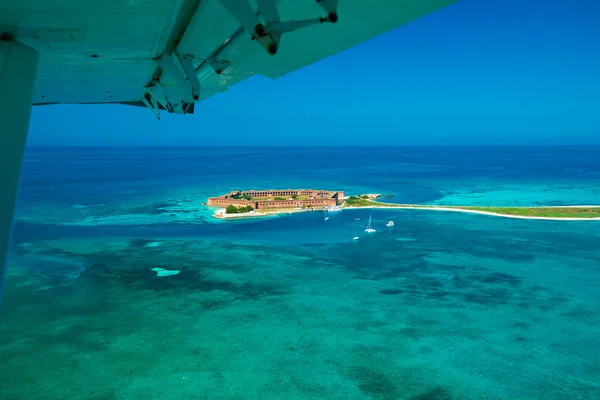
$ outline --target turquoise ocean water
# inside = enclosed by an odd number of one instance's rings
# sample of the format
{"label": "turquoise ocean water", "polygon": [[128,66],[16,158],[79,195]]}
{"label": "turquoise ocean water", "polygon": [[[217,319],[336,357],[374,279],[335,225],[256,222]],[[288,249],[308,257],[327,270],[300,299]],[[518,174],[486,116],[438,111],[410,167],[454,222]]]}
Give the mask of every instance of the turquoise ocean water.
{"label": "turquoise ocean water", "polygon": [[[390,195],[386,201],[462,205],[600,205],[600,147],[233,148],[29,148],[26,157],[4,300],[0,314],[0,399],[600,399],[600,222],[535,221],[432,211],[388,210],[346,210],[332,214],[327,222],[320,211],[241,221],[218,221],[203,204],[207,197],[240,188],[318,188]],[[180,271],[177,275],[158,277],[153,267]],[[366,237],[363,232],[371,215],[376,234]],[[393,229],[384,225],[394,219]]]}

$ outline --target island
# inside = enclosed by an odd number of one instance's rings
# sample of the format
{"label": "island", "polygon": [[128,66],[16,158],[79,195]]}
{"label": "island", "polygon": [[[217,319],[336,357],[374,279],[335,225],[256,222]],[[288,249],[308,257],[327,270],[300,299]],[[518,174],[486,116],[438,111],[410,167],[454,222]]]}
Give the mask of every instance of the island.
{"label": "island", "polygon": [[334,210],[340,208],[344,200],[344,191],[336,191],[305,189],[295,189],[273,190],[264,190],[232,191],[224,195],[209,198],[206,204],[213,207],[226,207],[215,214],[216,218],[261,216],[273,214],[303,211],[308,211],[329,209]]}
{"label": "island", "polygon": [[[386,208],[449,211],[513,218],[552,220],[600,220],[600,206],[591,205],[571,206],[524,206],[520,207],[506,206],[469,206],[449,205],[399,204],[376,201],[382,196],[378,194],[363,194],[344,197],[344,191],[339,191],[304,189],[287,189],[283,190],[261,190],[233,191],[224,195],[208,198],[207,206],[222,208],[212,215],[217,218],[249,218],[308,211],[335,211],[343,209],[370,208]],[[385,200],[392,196],[384,196]]]}

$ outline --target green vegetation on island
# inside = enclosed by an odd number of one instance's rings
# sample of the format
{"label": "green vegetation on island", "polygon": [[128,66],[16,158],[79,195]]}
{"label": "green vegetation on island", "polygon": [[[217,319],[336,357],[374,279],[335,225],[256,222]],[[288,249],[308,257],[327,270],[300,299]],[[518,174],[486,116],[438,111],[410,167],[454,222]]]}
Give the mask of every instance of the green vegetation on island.
{"label": "green vegetation on island", "polygon": [[369,200],[363,195],[347,197],[344,207],[382,207],[399,208],[444,209],[450,209],[491,213],[501,215],[527,217],[560,218],[600,218],[600,207],[550,207],[524,207],[478,206],[426,205],[416,204],[401,204],[385,203]]}
{"label": "green vegetation on island", "polygon": [[380,207],[397,207],[402,205],[397,204],[385,203],[376,202],[371,200],[368,200],[368,196],[364,195],[360,196],[351,196],[345,199],[345,206],[360,207],[371,207],[375,206]]}
{"label": "green vegetation on island", "polygon": [[600,207],[495,207],[480,206],[476,207],[454,207],[457,208],[468,210],[488,212],[497,214],[512,215],[528,217],[570,218],[600,218]]}
{"label": "green vegetation on island", "polygon": [[230,205],[226,208],[225,213],[227,214],[246,213],[254,210],[252,206],[238,207],[231,205]]}
{"label": "green vegetation on island", "polygon": [[311,197],[307,195],[300,195],[302,196],[297,195],[293,195],[289,197],[276,197],[272,200],[276,200],[283,201],[291,199],[294,200],[306,200],[311,199]]}
{"label": "green vegetation on island", "polygon": [[252,197],[246,194],[244,194],[238,193],[230,197],[237,200],[243,199],[248,200],[252,200]]}

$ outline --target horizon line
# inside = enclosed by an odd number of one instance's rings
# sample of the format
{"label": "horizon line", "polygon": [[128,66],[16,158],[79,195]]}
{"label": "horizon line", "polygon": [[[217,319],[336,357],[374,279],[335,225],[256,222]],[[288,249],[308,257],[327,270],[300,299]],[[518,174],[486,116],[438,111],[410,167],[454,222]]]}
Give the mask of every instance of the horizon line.
{"label": "horizon line", "polygon": [[238,145],[208,144],[203,145],[199,144],[28,144],[26,148],[130,148],[262,148],[325,148],[366,147],[370,148],[411,147],[577,147],[588,146],[595,147],[600,146],[600,143],[586,143],[564,144],[559,143],[551,144],[523,144],[515,143],[493,144],[457,144],[450,143],[446,144],[346,144],[342,145],[334,144],[242,144]]}

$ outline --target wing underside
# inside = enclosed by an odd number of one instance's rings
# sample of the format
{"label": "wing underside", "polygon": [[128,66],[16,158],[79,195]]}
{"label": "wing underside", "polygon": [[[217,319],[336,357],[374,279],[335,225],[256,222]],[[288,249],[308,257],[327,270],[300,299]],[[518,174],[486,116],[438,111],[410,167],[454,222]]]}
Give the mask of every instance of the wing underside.
{"label": "wing underside", "polygon": [[34,105],[69,103],[117,103],[148,106],[158,114],[159,109],[181,113],[192,113],[194,104],[221,92],[255,74],[277,78],[414,20],[456,1],[452,0],[280,0],[106,0],[100,1],[62,0],[7,0],[0,5],[0,31],[33,48],[41,54],[34,99]]}

